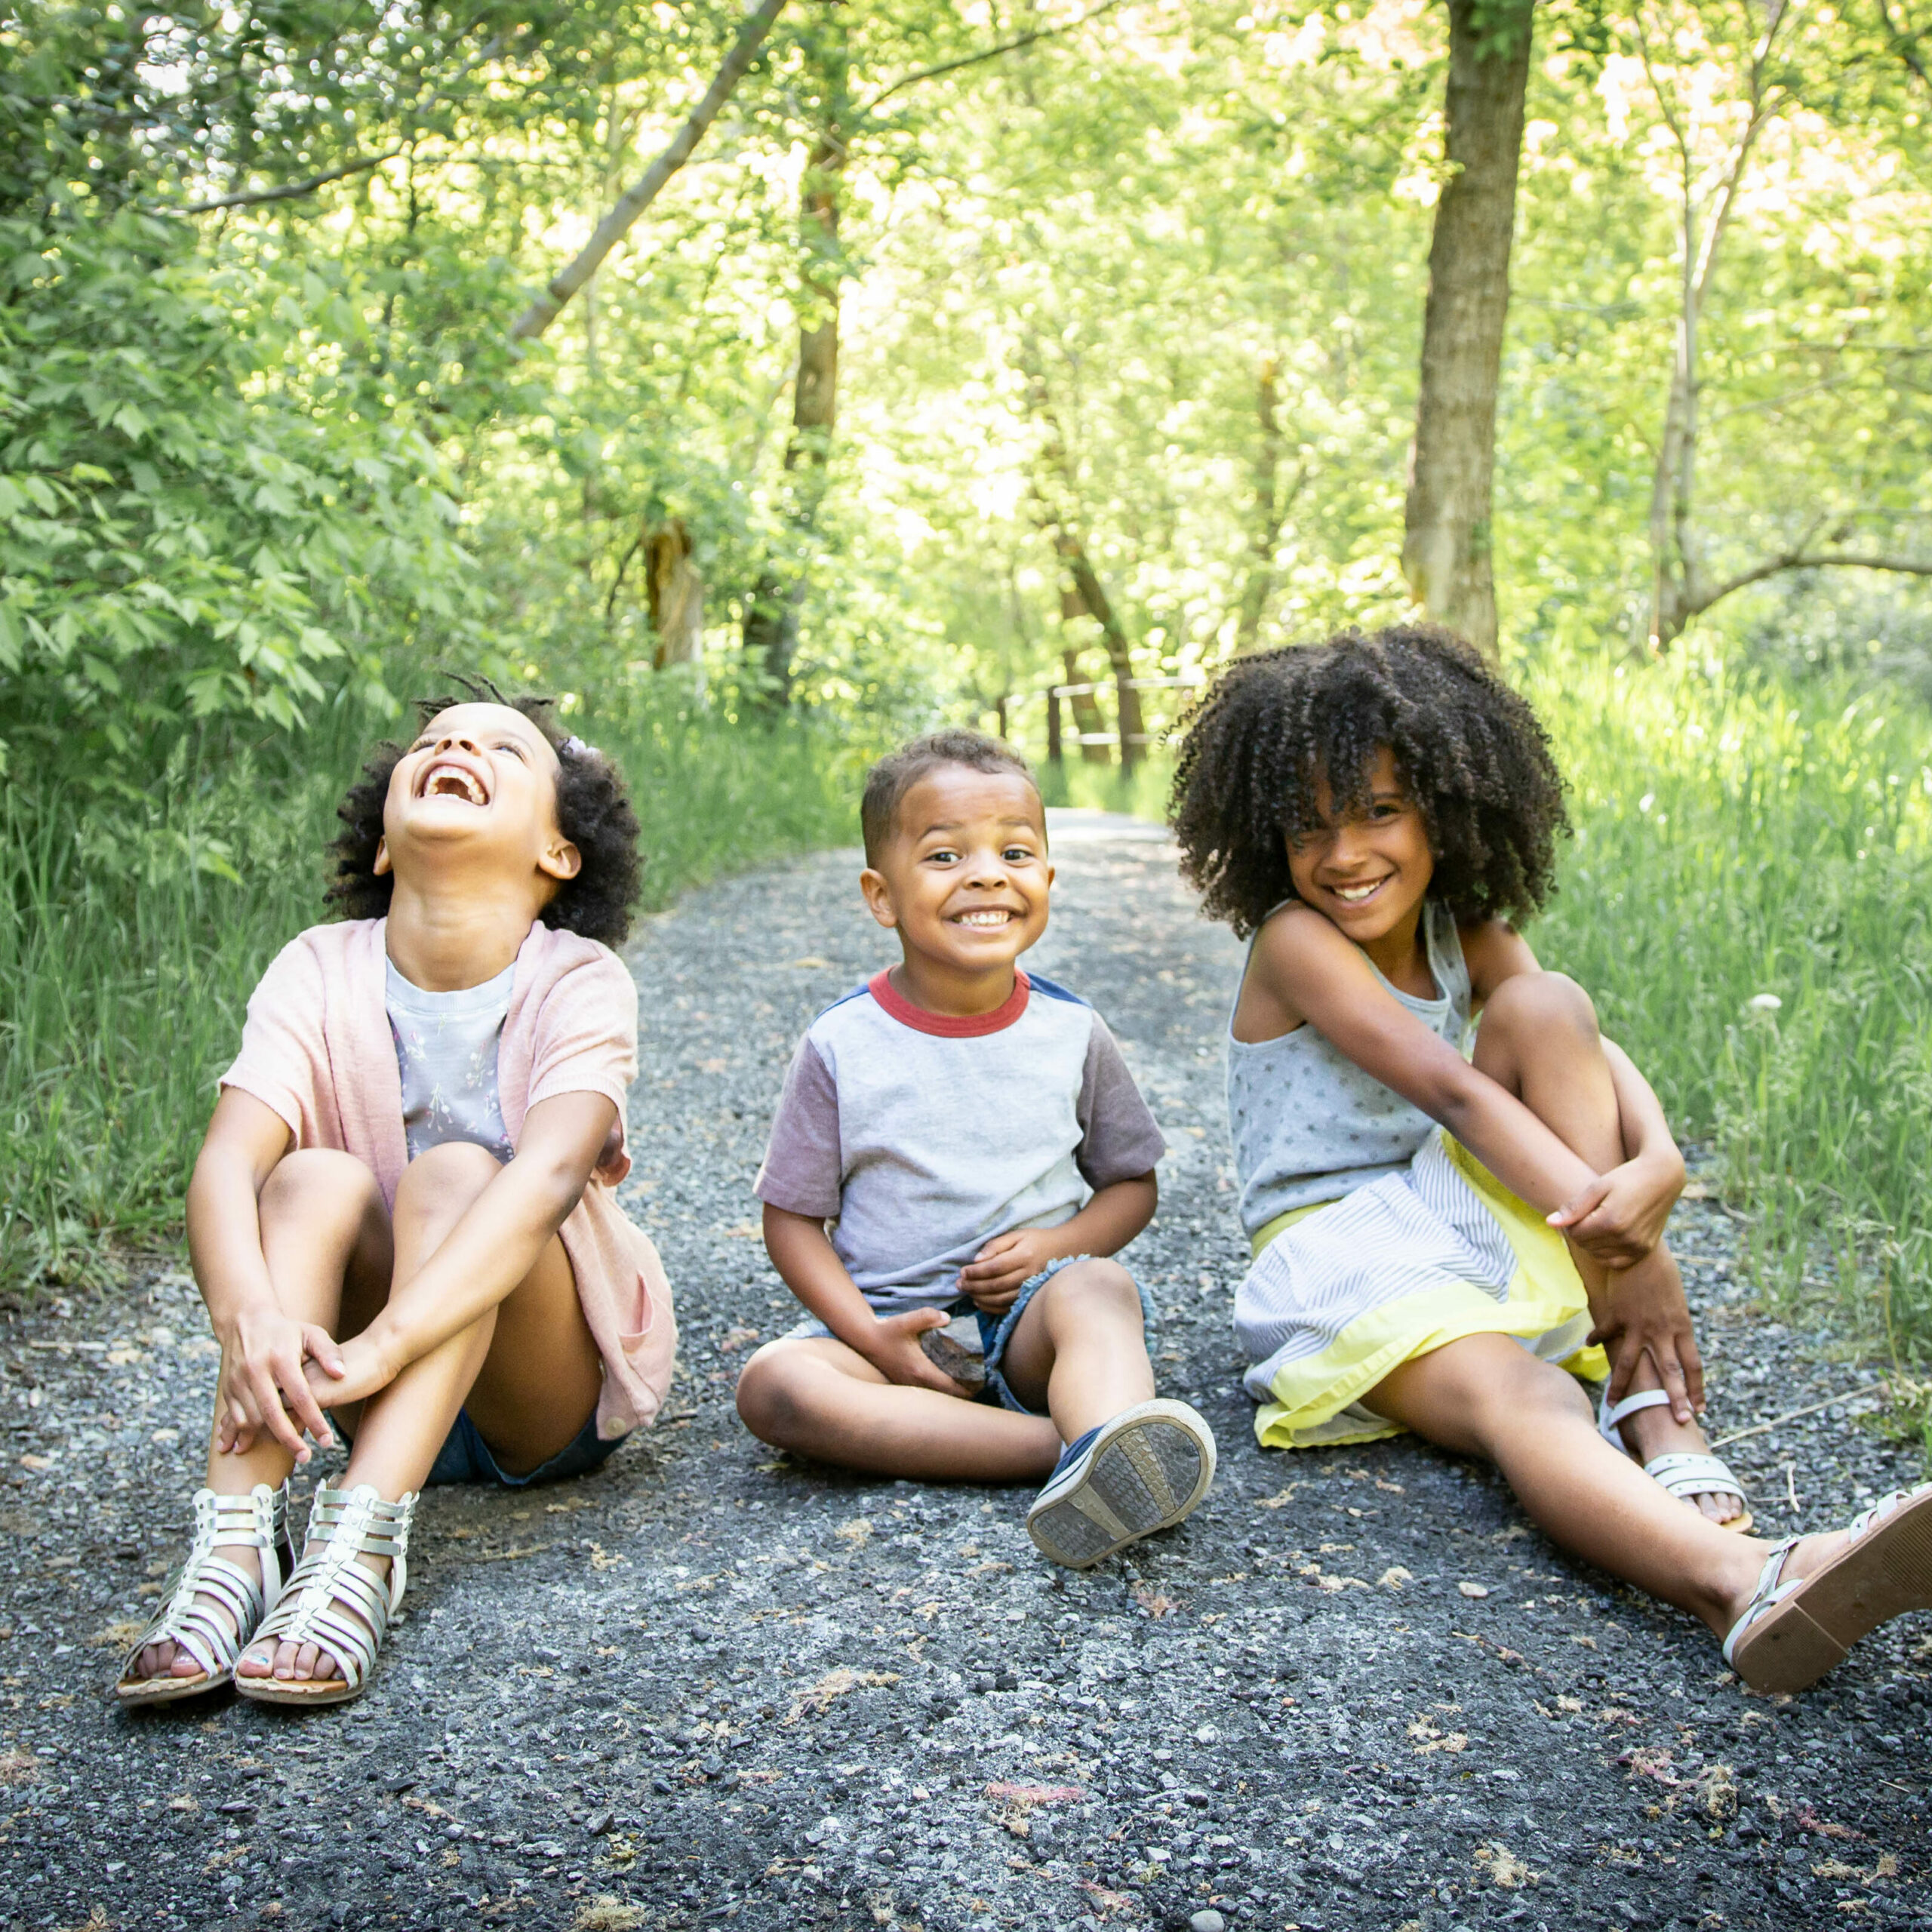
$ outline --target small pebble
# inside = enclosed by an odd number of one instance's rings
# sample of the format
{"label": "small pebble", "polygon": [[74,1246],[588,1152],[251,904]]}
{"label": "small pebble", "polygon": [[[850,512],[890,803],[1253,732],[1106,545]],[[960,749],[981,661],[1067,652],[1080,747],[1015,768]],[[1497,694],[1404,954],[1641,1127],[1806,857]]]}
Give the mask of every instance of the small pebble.
{"label": "small pebble", "polygon": [[1225,1921],[1222,1913],[1212,1909],[1204,1909],[1192,1914],[1189,1921],[1190,1932],[1225,1932]]}

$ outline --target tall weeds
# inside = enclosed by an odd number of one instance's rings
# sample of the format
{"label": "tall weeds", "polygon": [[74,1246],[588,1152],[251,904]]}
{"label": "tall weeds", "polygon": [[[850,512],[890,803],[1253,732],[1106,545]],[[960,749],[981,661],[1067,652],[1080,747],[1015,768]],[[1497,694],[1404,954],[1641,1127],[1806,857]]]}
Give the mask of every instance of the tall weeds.
{"label": "tall weeds", "polygon": [[1607,1031],[1627,1046],[1652,1079],[1680,1130],[1715,1140],[1727,1198],[1748,1214],[1748,1244],[1761,1287],[1776,1301],[1832,1281],[1852,1316],[1909,1359],[1932,1355],[1932,1207],[1924,1150],[1932,1115],[1932,718],[1918,702],[1890,691],[1737,673],[1688,659],[1644,668],[1546,663],[1524,667],[1523,685],[1555,735],[1579,830],[1558,900],[1534,934],[1540,955],[1592,989]]}

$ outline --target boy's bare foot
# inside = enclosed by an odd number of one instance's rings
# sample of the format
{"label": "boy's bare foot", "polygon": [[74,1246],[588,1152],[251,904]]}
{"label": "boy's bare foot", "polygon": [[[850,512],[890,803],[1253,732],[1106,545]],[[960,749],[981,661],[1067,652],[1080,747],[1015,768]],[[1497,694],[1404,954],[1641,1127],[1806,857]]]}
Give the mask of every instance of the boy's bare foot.
{"label": "boy's bare foot", "polygon": [[[1625,1443],[1638,1463],[1647,1464],[1662,1456],[1676,1454],[1709,1454],[1711,1450],[1703,1429],[1694,1420],[1687,1425],[1678,1423],[1666,1405],[1660,1404],[1632,1413],[1618,1425]],[[1688,1506],[1697,1508],[1707,1518],[1721,1525],[1738,1520],[1746,1512],[1745,1500],[1739,1491],[1721,1488],[1690,1491],[1682,1497]]]}

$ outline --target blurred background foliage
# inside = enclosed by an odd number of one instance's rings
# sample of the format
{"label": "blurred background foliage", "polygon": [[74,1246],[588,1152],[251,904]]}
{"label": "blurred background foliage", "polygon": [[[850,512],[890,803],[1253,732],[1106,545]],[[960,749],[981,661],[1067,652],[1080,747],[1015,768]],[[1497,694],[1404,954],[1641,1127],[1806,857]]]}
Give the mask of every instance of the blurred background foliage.
{"label": "blurred background foliage", "polygon": [[[1118,770],[1116,679],[1197,680],[1237,651],[1394,617],[1432,207],[1439,191],[1447,13],[1435,1],[791,0],[695,153],[539,342],[512,325],[703,94],[743,17],[700,0],[129,6],[0,3],[0,754],[5,760],[8,891],[0,898],[0,1268],[17,1279],[94,1266],[107,1235],[168,1229],[207,1091],[265,952],[316,912],[320,841],[356,755],[445,665],[552,691],[633,770],[661,896],[718,866],[852,835],[851,774],[872,747],[934,720],[971,718],[1044,753],[1050,685],[1071,685],[1058,794],[1158,806],[1161,757]],[[1925,1194],[1909,1149],[1928,1112],[1927,752],[1932,596],[1913,571],[1807,566],[1821,553],[1914,566],[1929,557],[1932,36],[1904,0],[1547,0],[1537,11],[1500,405],[1494,538],[1504,652],[1564,744],[1583,832],[1543,948],[1590,983],[1690,1134],[1715,1143],[1772,1292],[1835,1269],[1850,1306],[1914,1349],[1932,1345]],[[1690,463],[1664,457],[1665,412],[1688,315],[1699,355]],[[1155,740],[1185,692],[1158,681],[1139,697]],[[1658,478],[1684,484],[1660,525]]]}

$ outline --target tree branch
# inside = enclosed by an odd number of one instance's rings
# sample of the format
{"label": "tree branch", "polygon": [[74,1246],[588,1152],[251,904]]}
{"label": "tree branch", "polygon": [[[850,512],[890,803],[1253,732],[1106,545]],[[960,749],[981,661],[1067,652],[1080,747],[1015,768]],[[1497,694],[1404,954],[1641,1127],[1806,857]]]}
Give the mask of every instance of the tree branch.
{"label": "tree branch", "polygon": [[[304,197],[332,183],[377,167],[405,153],[415,137],[412,134],[383,154],[358,158],[302,182],[266,189],[245,191],[189,205],[174,211],[186,215],[201,214],[237,207],[259,205]],[[406,127],[447,97],[451,88],[501,50],[505,36],[496,35],[425,100],[420,94],[399,117]]]}
{"label": "tree branch", "polygon": [[264,205],[304,197],[328,184],[380,165],[404,153],[406,143],[375,155],[361,158],[301,182],[265,189],[245,191],[188,205],[177,211],[185,215],[198,215],[234,208]]}
{"label": "tree branch", "polygon": [[749,16],[706,93],[669,144],[602,220],[585,247],[528,306],[509,331],[512,342],[539,338],[686,162],[758,54],[786,0],[761,0],[755,12]]}
{"label": "tree branch", "polygon": [[1684,614],[1687,617],[1699,615],[1736,591],[1777,574],[1798,570],[1837,567],[1854,568],[1932,578],[1932,558],[1918,559],[1884,553],[1833,552],[1809,552],[1800,550],[1770,560],[1735,575],[1706,595]]}
{"label": "tree branch", "polygon": [[1103,0],[1079,17],[1057,26],[1035,29],[983,51],[965,56],[909,74],[877,94],[857,110],[860,117],[867,116],[894,94],[921,82],[983,63],[1044,40],[1069,35],[1122,4],[1124,0]]}

